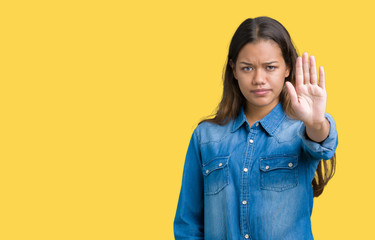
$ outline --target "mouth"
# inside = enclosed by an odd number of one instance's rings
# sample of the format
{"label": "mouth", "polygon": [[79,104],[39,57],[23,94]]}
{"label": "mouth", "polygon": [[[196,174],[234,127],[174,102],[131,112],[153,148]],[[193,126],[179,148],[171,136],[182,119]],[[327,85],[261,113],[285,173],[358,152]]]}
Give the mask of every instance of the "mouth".
{"label": "mouth", "polygon": [[259,95],[260,96],[268,94],[270,91],[271,93],[271,89],[258,89],[250,91],[256,95]]}

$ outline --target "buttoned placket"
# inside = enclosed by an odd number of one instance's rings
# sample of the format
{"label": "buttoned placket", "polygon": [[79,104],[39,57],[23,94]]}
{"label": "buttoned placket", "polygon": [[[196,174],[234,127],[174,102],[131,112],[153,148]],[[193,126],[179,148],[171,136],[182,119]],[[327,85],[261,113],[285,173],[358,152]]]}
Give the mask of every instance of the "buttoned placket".
{"label": "buttoned placket", "polygon": [[241,198],[240,215],[241,229],[241,233],[244,239],[252,239],[249,226],[248,205],[250,201],[249,197],[250,197],[249,191],[250,185],[249,187],[250,181],[250,173],[251,171],[250,166],[252,166],[252,162],[254,161],[253,157],[255,149],[256,139],[259,123],[255,123],[255,127],[249,128],[248,123],[246,128],[248,132],[246,149],[243,162],[243,166],[241,176],[242,181],[241,194],[240,193]]}

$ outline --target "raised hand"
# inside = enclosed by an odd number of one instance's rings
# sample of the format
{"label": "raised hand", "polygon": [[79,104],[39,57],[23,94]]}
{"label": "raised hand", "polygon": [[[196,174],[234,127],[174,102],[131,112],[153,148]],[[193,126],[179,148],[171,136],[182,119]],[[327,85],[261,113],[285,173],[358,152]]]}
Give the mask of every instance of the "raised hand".
{"label": "raised hand", "polygon": [[299,120],[303,121],[306,125],[313,126],[317,123],[321,123],[325,119],[324,115],[326,110],[327,96],[325,88],[325,81],[324,70],[322,66],[319,69],[319,84],[316,68],[316,64],[314,56],[310,55],[310,67],[308,61],[309,55],[305,52],[302,56],[297,58],[296,67],[296,88],[290,82],[286,82],[286,86],[291,97],[291,105],[294,112],[294,117]]}
{"label": "raised hand", "polygon": [[325,79],[324,70],[322,66],[319,69],[319,84],[316,68],[316,64],[314,56],[310,56],[310,67],[309,64],[309,55],[305,52],[302,56],[297,58],[296,65],[296,86],[294,87],[290,82],[286,82],[287,89],[291,98],[291,105],[294,113],[293,117],[304,122],[306,126],[306,132],[311,139],[318,142],[323,140],[328,136],[329,128],[329,123],[325,117],[327,99],[327,95],[325,87]]}

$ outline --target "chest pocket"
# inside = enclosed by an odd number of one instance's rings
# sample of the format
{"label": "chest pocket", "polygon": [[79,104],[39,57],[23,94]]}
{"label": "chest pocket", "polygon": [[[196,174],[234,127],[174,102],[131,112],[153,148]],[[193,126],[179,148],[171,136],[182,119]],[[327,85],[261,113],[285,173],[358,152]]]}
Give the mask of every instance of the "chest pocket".
{"label": "chest pocket", "polygon": [[298,155],[277,155],[279,156],[274,156],[260,159],[260,187],[261,189],[277,191],[283,191],[294,187],[298,185]]}
{"label": "chest pocket", "polygon": [[216,194],[222,190],[223,188],[229,184],[228,159],[229,161],[230,156],[224,156],[222,157],[217,157],[211,160],[204,164],[202,169],[204,177],[204,193],[207,195]]}

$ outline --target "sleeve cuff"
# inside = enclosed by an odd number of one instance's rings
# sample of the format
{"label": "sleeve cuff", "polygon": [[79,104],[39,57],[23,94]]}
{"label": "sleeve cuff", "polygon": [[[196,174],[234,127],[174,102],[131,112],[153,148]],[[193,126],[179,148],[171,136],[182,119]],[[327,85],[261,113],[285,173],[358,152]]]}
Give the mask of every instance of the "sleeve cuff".
{"label": "sleeve cuff", "polygon": [[313,141],[307,137],[306,131],[306,127],[303,123],[298,133],[299,136],[302,140],[305,150],[313,156],[314,158],[327,160],[333,157],[334,154],[338,144],[338,136],[335,122],[331,115],[325,112],[325,116],[328,121],[329,121],[330,125],[330,131],[328,137],[322,142],[318,143]]}

